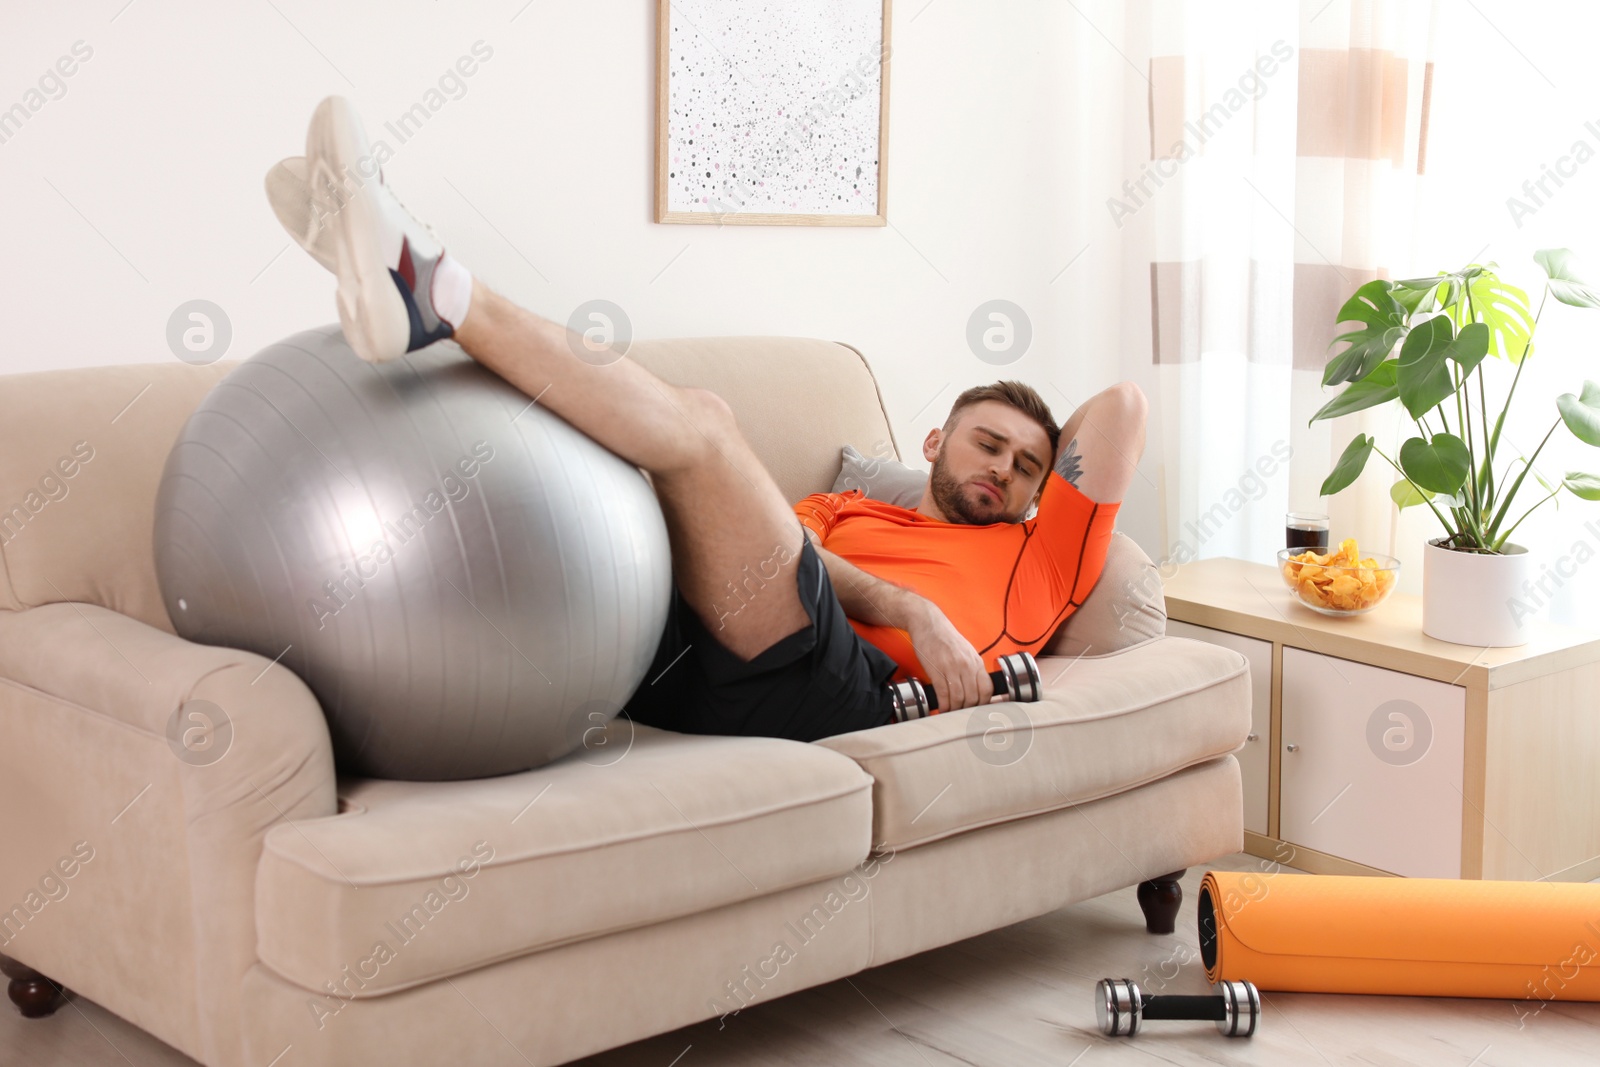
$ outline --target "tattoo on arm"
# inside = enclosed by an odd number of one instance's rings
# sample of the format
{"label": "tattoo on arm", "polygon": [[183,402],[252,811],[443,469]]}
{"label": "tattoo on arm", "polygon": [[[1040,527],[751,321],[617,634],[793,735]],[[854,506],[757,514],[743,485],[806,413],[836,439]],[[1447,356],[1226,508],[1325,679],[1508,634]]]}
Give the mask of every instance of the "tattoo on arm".
{"label": "tattoo on arm", "polygon": [[1060,454],[1054,466],[1055,471],[1061,475],[1065,481],[1075,486],[1081,476],[1081,455],[1077,447],[1077,441],[1074,437],[1061,449]]}

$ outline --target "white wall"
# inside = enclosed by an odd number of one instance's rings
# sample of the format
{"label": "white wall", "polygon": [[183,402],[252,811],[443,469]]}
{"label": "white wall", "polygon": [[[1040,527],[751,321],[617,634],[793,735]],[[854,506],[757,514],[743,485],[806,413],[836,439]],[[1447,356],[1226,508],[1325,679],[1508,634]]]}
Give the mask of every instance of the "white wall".
{"label": "white wall", "polygon": [[[640,0],[358,3],[102,0],[93,4],[32,5],[0,34],[0,109],[14,103],[80,39],[94,54],[0,149],[0,211],[6,237],[0,291],[7,322],[0,373],[106,363],[168,360],[166,319],[185,300],[208,298],[226,310],[235,332],[228,358],[243,357],[290,332],[335,319],[332,281],[280,231],[262,195],[262,175],[277,158],[302,152],[305,123],[318,99],[337,92],[356,100],[374,138],[480,38],[494,55],[384,168],[390,184],[478,275],[532,309],[562,321],[581,302],[603,296],[628,311],[637,337],[763,333],[818,336],[846,341],[865,351],[880,381],[902,449],[919,466],[918,443],[965,386],[1017,376],[1039,387],[1063,422],[1073,405],[1116,379],[1115,232],[1104,220],[1103,197],[1119,181],[1116,112],[1079,87],[1138,78],[1070,5],[1024,0],[900,0],[893,12],[888,188],[890,228],[690,227],[653,224],[655,4]],[[967,316],[989,298],[1014,300],[1033,320],[1032,350],[1003,368],[980,362],[965,345]]]}

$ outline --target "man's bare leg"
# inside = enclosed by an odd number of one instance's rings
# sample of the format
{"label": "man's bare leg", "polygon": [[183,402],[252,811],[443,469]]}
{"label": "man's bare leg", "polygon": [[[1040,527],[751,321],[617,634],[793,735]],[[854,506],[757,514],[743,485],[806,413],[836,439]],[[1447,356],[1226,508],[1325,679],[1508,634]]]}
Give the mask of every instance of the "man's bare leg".
{"label": "man's bare leg", "polygon": [[1056,468],[1086,496],[1097,503],[1111,503],[1123,500],[1137,472],[1137,464],[1144,450],[1146,433],[1147,401],[1137,385],[1124,380],[1096,394],[1080,405],[1062,428]]}
{"label": "man's bare leg", "polygon": [[[669,385],[626,356],[600,366],[576,356],[566,328],[518,306],[474,280],[469,313],[453,337],[476,360],[601,445],[649,472],[668,527],[675,579],[684,598],[718,641],[745,661],[811,622],[798,594],[794,577],[804,535],[792,508],[744,438],[728,405],[712,391]],[[762,576],[738,598],[730,594],[729,582],[738,588],[752,573]]]}

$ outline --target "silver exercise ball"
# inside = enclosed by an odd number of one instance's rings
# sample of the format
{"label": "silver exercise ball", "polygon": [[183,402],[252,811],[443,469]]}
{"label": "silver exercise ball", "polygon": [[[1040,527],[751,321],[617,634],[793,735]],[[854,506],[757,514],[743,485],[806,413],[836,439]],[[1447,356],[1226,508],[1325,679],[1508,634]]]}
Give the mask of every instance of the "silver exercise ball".
{"label": "silver exercise ball", "polygon": [[660,505],[644,475],[445,341],[380,366],[357,358],[336,326],[301,333],[261,351],[228,374],[194,411],[167,459],[157,498],[154,543],[160,591],[177,632],[187,640],[251,650],[295,672],[319,699],[328,720],[340,773],[417,781],[486,777],[541,766],[596,736],[636,690],[663,634],[671,589],[670,550]]}

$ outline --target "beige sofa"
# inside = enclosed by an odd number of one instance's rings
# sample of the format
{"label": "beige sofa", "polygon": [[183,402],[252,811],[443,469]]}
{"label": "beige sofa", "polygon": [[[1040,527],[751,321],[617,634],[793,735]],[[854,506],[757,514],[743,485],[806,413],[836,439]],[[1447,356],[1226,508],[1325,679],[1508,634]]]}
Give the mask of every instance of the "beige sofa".
{"label": "beige sofa", "polygon": [[[1250,726],[1248,667],[1235,652],[1162,635],[1159,584],[1147,557],[1122,536],[1098,590],[1040,657],[1047,697],[1037,704],[948,714],[805,744],[773,739],[687,736],[613,722],[606,742],[539,770],[478,781],[415,783],[337,778],[323,714],[299,678],[257,655],[180,640],[159,599],[150,546],[154,496],[163,461],[185,418],[234,362],[201,368],[170,362],[0,377],[0,910],[0,938],[14,998],[40,1014],[55,1006],[47,978],[99,1003],[207,1065],[554,1064],[731,1011],[1137,883],[1153,927],[1170,926],[1177,890],[1169,875],[1243,847],[1238,750]],[[778,337],[639,342],[632,355],[667,379],[722,392],[789,499],[831,488],[845,442],[868,454],[899,454],[872,373],[857,351],[831,342]],[[225,756],[206,765],[178,758],[179,705],[203,698],[225,709],[232,723]]]}

